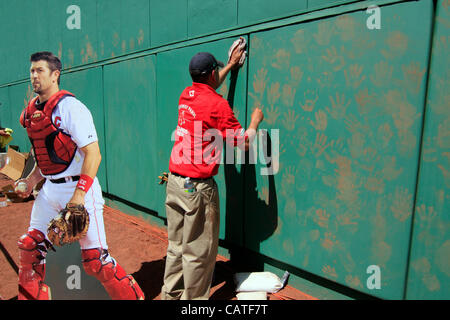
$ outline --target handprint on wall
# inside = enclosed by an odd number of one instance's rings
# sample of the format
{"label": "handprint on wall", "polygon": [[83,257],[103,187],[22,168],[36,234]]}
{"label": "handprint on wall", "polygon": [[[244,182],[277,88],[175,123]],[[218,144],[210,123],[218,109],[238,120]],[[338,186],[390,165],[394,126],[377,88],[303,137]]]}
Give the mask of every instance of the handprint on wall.
{"label": "handprint on wall", "polygon": [[331,116],[335,119],[341,119],[345,117],[346,111],[349,105],[350,105],[351,99],[350,99],[346,101],[345,94],[339,95],[339,93],[336,93],[336,98],[335,100],[332,96],[328,96],[331,103],[331,109],[330,107],[326,107],[326,109]]}
{"label": "handprint on wall", "polygon": [[338,54],[336,49],[335,46],[331,46],[331,48],[327,48],[326,50],[327,54],[321,56],[322,59],[330,64],[335,72],[341,70],[345,65],[345,61],[343,53],[345,47],[341,46],[340,53]]}
{"label": "handprint on wall", "polygon": [[347,86],[352,88],[353,89],[357,89],[364,80],[365,80],[366,76],[364,75],[361,76],[363,69],[363,65],[354,64],[349,66],[349,68],[344,70],[345,77]]}
{"label": "handprint on wall", "polygon": [[324,20],[326,21],[321,21],[318,25],[318,30],[317,32],[313,34],[313,36],[315,40],[318,45],[328,45],[332,36],[333,35],[335,26],[331,23],[333,22],[328,21]]}
{"label": "handprint on wall", "polygon": [[364,115],[369,113],[373,108],[374,95],[369,95],[368,90],[366,87],[365,89],[361,90],[356,93],[355,94],[355,101],[357,102],[358,106],[358,111],[360,115]]}
{"label": "handprint on wall", "polygon": [[280,115],[280,112],[278,111],[278,107],[274,107],[272,104],[270,108],[264,108],[263,112],[264,112],[265,117],[264,118],[264,122],[265,122],[269,125],[273,125],[277,120]]}
{"label": "handprint on wall", "polygon": [[427,229],[429,228],[434,221],[434,219],[438,216],[436,211],[435,211],[433,206],[428,206],[428,208],[425,204],[421,204],[416,207],[416,211],[419,223],[421,224],[422,228]]}
{"label": "handprint on wall", "polygon": [[336,28],[337,32],[343,41],[348,41],[354,39],[356,35],[357,30],[358,30],[363,27],[362,26],[358,26],[358,24],[354,18],[350,15],[349,14],[345,14],[337,17],[335,21]]}
{"label": "handprint on wall", "polygon": [[310,38],[306,37],[305,30],[301,29],[297,30],[299,31],[296,31],[292,39],[291,38],[291,43],[293,44],[295,51],[298,54],[304,53],[307,49],[309,45]]}
{"label": "handprint on wall", "polygon": [[403,33],[399,31],[394,31],[389,34],[389,36],[386,40],[386,44],[388,45],[389,50],[382,49],[381,52],[384,57],[388,59],[393,59],[402,57],[405,53],[408,47],[408,37]]}
{"label": "handprint on wall", "polygon": [[281,99],[282,97],[282,101],[285,106],[290,107],[293,105],[296,92],[296,91],[295,87],[294,89],[290,86],[286,84],[284,86],[283,84],[282,94]]}
{"label": "handprint on wall", "polygon": [[276,53],[273,59],[272,66],[273,67],[277,69],[282,70],[284,71],[289,69],[290,61],[290,52],[285,50],[286,49],[279,49]]}
{"label": "handprint on wall", "polygon": [[300,102],[300,105],[303,110],[309,112],[313,111],[314,108],[316,103],[319,98],[316,90],[312,90],[308,89],[304,92],[304,103]]}
{"label": "handprint on wall", "polygon": [[296,87],[299,85],[303,77],[304,73],[298,66],[293,66],[295,67],[291,67],[290,71],[291,77],[291,86],[295,88]]}
{"label": "handprint on wall", "polygon": [[321,131],[325,131],[325,130],[327,127],[327,114],[324,112],[320,110],[318,110],[315,114],[315,121],[311,120],[310,119],[310,123],[316,130]]}
{"label": "handprint on wall", "polygon": [[330,146],[332,142],[328,142],[327,144],[328,137],[322,133],[318,132],[317,132],[315,141],[313,146],[312,147],[312,153],[313,153],[315,157],[320,157],[325,150]]}
{"label": "handprint on wall", "polygon": [[389,65],[387,61],[381,61],[374,65],[374,75],[370,75],[371,82],[375,85],[375,86],[380,87],[388,85],[391,81],[393,70],[393,66]]}
{"label": "handprint on wall", "polygon": [[253,93],[249,91],[249,95],[259,104],[257,105],[261,105],[265,89],[268,81],[267,74],[268,70],[263,68],[257,70],[256,74],[253,75]]}
{"label": "handprint on wall", "polygon": [[418,62],[412,62],[408,65],[402,65],[402,69],[404,78],[403,83],[406,88],[412,93],[416,94],[419,92],[426,69],[420,67],[420,63]]}
{"label": "handprint on wall", "polygon": [[393,199],[392,204],[390,208],[396,219],[402,222],[409,218],[412,213],[412,194],[410,194],[408,189],[401,187],[397,187],[394,195],[390,197]]}
{"label": "handprint on wall", "polygon": [[278,82],[274,82],[273,84],[272,82],[267,93],[267,98],[268,104],[272,106],[277,102],[280,97],[280,91],[279,93],[280,83]]}
{"label": "handprint on wall", "polygon": [[315,211],[316,215],[314,217],[314,221],[321,227],[327,229],[329,224],[330,214],[326,212],[326,210],[320,208]]}
{"label": "handprint on wall", "polygon": [[338,244],[338,240],[337,240],[335,235],[330,232],[326,232],[324,235],[324,237],[321,242],[321,246],[328,251],[332,251],[337,244]]}
{"label": "handprint on wall", "polygon": [[335,268],[328,265],[327,265],[322,268],[322,272],[327,276],[333,278],[338,278],[338,276],[336,272]]}
{"label": "handprint on wall", "polygon": [[297,116],[294,110],[288,110],[288,112],[286,113],[284,113],[284,118],[282,121],[283,126],[289,131],[293,131],[294,130],[296,126],[296,122],[299,117],[298,113]]}

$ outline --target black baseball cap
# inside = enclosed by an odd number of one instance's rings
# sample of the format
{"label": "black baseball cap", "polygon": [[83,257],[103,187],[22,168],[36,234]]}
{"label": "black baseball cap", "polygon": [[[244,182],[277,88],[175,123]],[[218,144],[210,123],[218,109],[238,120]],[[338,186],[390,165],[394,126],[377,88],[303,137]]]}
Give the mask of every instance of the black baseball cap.
{"label": "black baseball cap", "polygon": [[217,66],[224,67],[224,64],[220,61],[216,60],[214,56],[207,52],[199,52],[192,57],[189,66],[189,70],[190,74],[195,75],[204,75],[214,70]]}

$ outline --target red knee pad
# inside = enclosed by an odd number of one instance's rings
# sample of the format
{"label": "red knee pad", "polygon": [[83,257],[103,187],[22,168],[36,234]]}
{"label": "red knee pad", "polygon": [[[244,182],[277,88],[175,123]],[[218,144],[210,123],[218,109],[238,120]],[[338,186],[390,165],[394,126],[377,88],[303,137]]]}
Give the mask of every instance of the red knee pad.
{"label": "red knee pad", "polygon": [[28,233],[21,236],[18,242],[19,252],[19,261],[20,265],[19,270],[19,300],[28,300],[32,299],[41,300],[49,300],[51,296],[49,287],[43,283],[45,276],[45,263],[41,262],[45,259],[48,247],[54,250],[50,243],[45,239],[45,235],[38,230],[32,228]]}
{"label": "red knee pad", "polygon": [[82,262],[85,272],[89,275],[96,277],[99,281],[104,282],[114,277],[114,264],[112,261],[108,262],[106,260],[109,254],[108,254],[107,250],[99,248],[93,248],[95,249],[82,250]]}
{"label": "red knee pad", "polygon": [[144,300],[144,294],[139,286],[131,275],[127,275],[123,268],[113,259],[111,258],[112,261],[106,261],[109,255],[107,250],[98,248],[82,250],[82,262],[86,273],[95,277],[101,282],[105,289],[113,300]]}
{"label": "red knee pad", "polygon": [[27,233],[21,236],[18,241],[18,246],[20,250],[19,253],[19,260],[26,264],[39,264],[41,260],[45,259],[45,255],[46,249],[39,245],[44,243],[45,237],[43,233],[36,229],[32,229]]}

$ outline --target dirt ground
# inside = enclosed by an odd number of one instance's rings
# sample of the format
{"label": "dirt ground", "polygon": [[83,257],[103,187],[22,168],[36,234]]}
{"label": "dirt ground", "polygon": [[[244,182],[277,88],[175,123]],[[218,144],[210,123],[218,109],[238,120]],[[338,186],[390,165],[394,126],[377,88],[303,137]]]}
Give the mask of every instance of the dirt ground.
{"label": "dirt ground", "polygon": [[[105,206],[104,211],[104,218],[106,234],[111,254],[119,261],[125,270],[134,276],[144,292],[147,300],[159,300],[163,278],[167,245],[167,235],[166,231],[134,216],[128,215],[118,210]],[[8,207],[0,207],[0,299],[17,299],[17,275],[18,257],[17,240],[27,230],[32,206],[34,201],[30,200],[22,203],[16,203],[8,202]],[[236,294],[234,290],[233,276],[234,271],[229,261],[218,255],[210,299],[217,300],[236,300]],[[268,294],[268,300],[309,300],[313,298],[289,286],[275,294]],[[7,177],[0,174],[0,189],[13,182]],[[134,243],[133,249],[120,244],[124,242]],[[5,200],[1,196],[0,201]]]}

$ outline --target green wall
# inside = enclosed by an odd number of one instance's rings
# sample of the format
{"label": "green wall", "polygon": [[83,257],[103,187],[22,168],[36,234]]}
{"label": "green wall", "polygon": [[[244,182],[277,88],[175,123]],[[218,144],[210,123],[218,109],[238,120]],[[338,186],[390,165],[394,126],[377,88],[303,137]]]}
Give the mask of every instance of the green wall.
{"label": "green wall", "polygon": [[[64,68],[61,87],[74,92],[92,111],[98,132],[103,159],[98,175],[104,192],[127,201],[132,213],[148,217],[145,212],[152,212],[151,221],[165,220],[165,189],[156,184],[156,177],[167,168],[172,145],[171,136],[176,126],[178,94],[191,82],[188,72],[189,59],[198,51],[211,51],[219,60],[226,61],[228,48],[237,36],[244,36],[250,45],[247,61],[235,79],[228,78],[218,91],[229,100],[240,123],[247,126],[253,107],[260,106],[266,115],[260,129],[266,129],[272,146],[279,151],[279,157],[266,164],[258,147],[257,164],[222,164],[217,180],[220,191],[222,253],[235,260],[234,250],[246,249],[260,256],[267,263],[293,271],[292,285],[297,286],[303,277],[339,292],[360,293],[386,299],[449,299],[449,221],[446,213],[450,211],[448,174],[450,170],[448,91],[450,10],[445,1],[359,1],[285,0],[276,2],[249,0],[200,1],[196,0],[72,1],[47,0],[38,5],[33,1],[21,1],[14,5],[4,2],[0,3],[3,42],[0,53],[6,67],[0,75],[0,124],[15,129],[14,142],[26,151],[31,147],[17,120],[31,92],[27,78],[29,53],[40,50],[51,50],[61,56]],[[68,30],[66,7],[77,4],[81,10],[81,30]],[[365,24],[369,16],[365,8],[377,3],[381,10],[381,29],[369,30]],[[377,265],[381,273],[381,289],[369,289],[367,282],[371,275],[366,268]],[[62,250],[52,258],[64,271],[65,257],[73,252],[72,248]],[[33,25],[23,22],[32,15],[49,22]],[[274,175],[260,174],[268,165],[276,169]],[[12,29],[23,31],[23,38],[6,31]],[[60,290],[56,296],[77,298]],[[58,277],[68,277],[62,270]],[[49,280],[57,283],[57,275]],[[101,298],[105,293],[97,289]]]}
{"label": "green wall", "polygon": [[[366,268],[371,265],[379,265],[383,276],[379,295],[386,298],[402,299],[408,251],[409,235],[420,143],[425,83],[422,78],[408,87],[410,79],[405,72],[416,66],[422,70],[426,69],[430,28],[421,27],[431,23],[431,3],[422,2],[413,4],[407,3],[383,8],[383,28],[390,31],[374,33],[365,27],[364,12],[359,12],[251,34],[251,57],[249,61],[250,105],[263,105],[266,117],[262,128],[280,129],[280,172],[274,176],[278,214],[275,231],[262,239],[257,226],[245,235],[252,250],[258,250],[266,255],[365,292],[372,293],[366,286]],[[258,192],[266,204],[271,191],[267,177],[256,174]],[[261,214],[250,201],[246,209],[246,225],[251,225]],[[380,73],[382,64],[389,70],[389,75]],[[414,23],[419,15],[424,23],[420,26]],[[401,45],[390,43],[404,39]],[[269,209],[265,214],[274,215]]]}
{"label": "green wall", "polygon": [[450,218],[448,214],[450,210],[450,98],[449,92],[450,84],[449,75],[450,65],[448,43],[450,36],[450,9],[445,1],[438,1],[433,38],[433,52],[431,60],[424,129],[420,162],[419,179],[414,212],[414,224],[411,245],[410,265],[407,282],[408,288],[406,298],[411,299],[448,299],[450,295],[449,279],[450,275]]}

